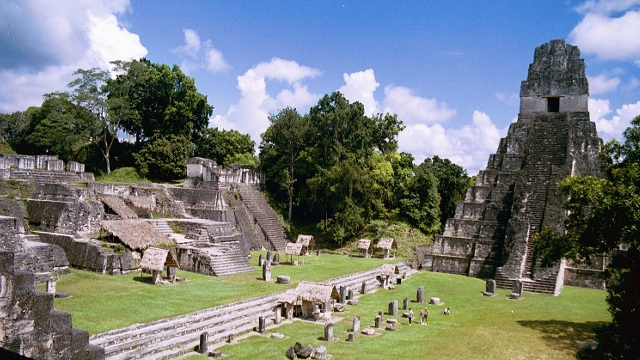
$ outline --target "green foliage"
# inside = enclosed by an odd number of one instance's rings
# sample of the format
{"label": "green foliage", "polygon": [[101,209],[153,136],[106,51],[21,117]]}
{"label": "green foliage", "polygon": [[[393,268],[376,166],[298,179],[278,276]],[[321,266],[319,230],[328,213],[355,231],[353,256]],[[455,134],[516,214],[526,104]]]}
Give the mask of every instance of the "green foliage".
{"label": "green foliage", "polygon": [[591,176],[568,178],[559,183],[560,188],[567,196],[565,207],[568,214],[565,221],[565,233],[558,234],[546,229],[536,239],[535,251],[541,255],[546,263],[565,257],[588,262],[590,255],[606,253],[611,256],[607,270],[607,287],[609,308],[613,321],[597,331],[598,345],[595,349],[589,348],[581,352],[578,357],[584,359],[640,359],[640,338],[636,327],[640,322],[640,290],[637,285],[640,281],[640,115],[632,120],[631,127],[624,131],[625,143],[613,141],[605,146],[602,152],[605,165],[606,177],[602,179]]}
{"label": "green foliage", "polygon": [[146,178],[142,177],[134,167],[122,167],[124,168],[119,168],[113,171],[109,174],[98,177],[96,177],[96,181],[101,182],[130,183],[149,182]]}
{"label": "green foliage", "polygon": [[197,142],[197,146],[195,150],[195,156],[215,160],[217,164],[224,167],[230,164],[243,164],[255,166],[257,161],[253,158],[255,143],[248,134],[242,134],[235,130],[220,130],[217,128],[208,128],[204,130],[202,138]]}
{"label": "green foliage", "polygon": [[0,154],[15,154],[15,152],[11,147],[9,143],[5,140],[4,139],[0,139]]}
{"label": "green foliage", "polygon": [[164,181],[171,181],[181,179],[186,176],[186,160],[191,150],[191,144],[188,137],[181,135],[175,135],[171,134],[164,137],[158,136],[154,137],[147,142],[137,154],[134,154],[135,159],[141,175]]}

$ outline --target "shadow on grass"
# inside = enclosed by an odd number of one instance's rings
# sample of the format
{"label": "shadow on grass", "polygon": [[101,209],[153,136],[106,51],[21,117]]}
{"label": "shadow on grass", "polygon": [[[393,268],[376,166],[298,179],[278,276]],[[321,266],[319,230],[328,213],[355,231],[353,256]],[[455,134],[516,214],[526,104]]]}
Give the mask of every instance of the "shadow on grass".
{"label": "shadow on grass", "polygon": [[575,352],[583,343],[592,341],[595,337],[594,333],[594,329],[605,324],[605,322],[599,321],[577,322],[558,320],[522,320],[517,322],[522,326],[541,332],[543,334],[543,339],[549,347],[562,351]]}

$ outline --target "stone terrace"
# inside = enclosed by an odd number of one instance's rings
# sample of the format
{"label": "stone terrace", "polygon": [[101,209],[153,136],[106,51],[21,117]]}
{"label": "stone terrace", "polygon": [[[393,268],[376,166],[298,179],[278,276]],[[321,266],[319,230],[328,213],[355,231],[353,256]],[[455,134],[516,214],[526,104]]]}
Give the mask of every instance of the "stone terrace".
{"label": "stone terrace", "polygon": [[[251,330],[258,326],[258,317],[264,317],[268,324],[273,324],[275,319],[275,310],[278,298],[285,292],[277,293],[244,301],[219,306],[172,318],[160,320],[145,324],[136,324],[125,328],[109,331],[92,336],[90,340],[91,344],[105,349],[106,359],[169,359],[192,351],[199,343],[200,333],[208,332],[209,348],[223,345],[230,335],[236,336]],[[352,289],[354,293],[359,293],[363,281],[367,283],[368,292],[379,288],[380,282],[377,278],[380,272],[380,267],[324,281],[339,287],[343,286],[348,289]],[[416,271],[409,268],[403,263],[398,263],[400,274],[413,275]]]}

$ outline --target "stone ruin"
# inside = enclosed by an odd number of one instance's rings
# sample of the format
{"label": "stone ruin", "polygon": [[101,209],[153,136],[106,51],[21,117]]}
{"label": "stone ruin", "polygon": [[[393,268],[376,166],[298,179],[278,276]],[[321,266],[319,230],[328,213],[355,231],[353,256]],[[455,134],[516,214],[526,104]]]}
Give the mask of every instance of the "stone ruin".
{"label": "stone ruin", "polygon": [[436,271],[486,278],[495,278],[498,288],[511,289],[515,280],[522,280],[525,291],[558,294],[563,284],[599,288],[605,287],[602,275],[605,267],[605,257],[592,258],[592,266],[588,268],[562,262],[548,268],[542,267],[533,252],[532,240],[545,226],[557,232],[562,230],[565,213],[563,206],[564,198],[557,188],[558,182],[568,176],[583,175],[601,175],[598,154],[602,141],[598,137],[595,124],[589,119],[588,104],[589,91],[584,62],[577,47],[566,44],[564,40],[553,40],[536,48],[533,62],[529,67],[527,79],[521,83],[520,98],[520,110],[517,122],[511,124],[507,136],[501,140],[496,153],[490,156],[485,170],[478,173],[476,185],[469,187],[464,201],[457,204],[455,216],[447,221],[443,235],[436,238],[430,252],[423,252],[419,260],[424,268]]}

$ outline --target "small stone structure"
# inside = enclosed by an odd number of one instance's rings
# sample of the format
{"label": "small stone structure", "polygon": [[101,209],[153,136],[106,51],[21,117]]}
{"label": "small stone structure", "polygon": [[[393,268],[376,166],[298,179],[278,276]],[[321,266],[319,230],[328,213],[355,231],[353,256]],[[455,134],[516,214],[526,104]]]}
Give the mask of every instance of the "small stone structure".
{"label": "small stone structure", "polygon": [[373,249],[372,245],[372,241],[368,239],[360,239],[357,244],[358,249],[363,251],[364,252],[363,257],[368,259],[369,255],[369,251]]}
{"label": "small stone structure", "polygon": [[424,288],[423,286],[419,286],[417,292],[417,303],[424,303]]}
{"label": "small stone structure", "polygon": [[180,267],[169,250],[157,248],[149,248],[144,251],[143,257],[140,262],[140,268],[144,271],[149,271],[152,275],[152,284],[158,284],[163,282],[162,275],[165,266],[167,269]]}
{"label": "small stone structure", "polygon": [[298,235],[298,237],[296,241],[296,244],[302,244],[303,253],[307,255],[311,254],[315,245],[315,240],[313,236],[311,235]]}
{"label": "small stone structure", "polygon": [[558,295],[564,284],[604,288],[602,277],[605,262],[598,257],[592,258],[593,267],[581,269],[570,263],[559,263],[547,268],[542,266],[533,252],[532,238],[546,227],[561,233],[565,217],[564,198],[556,184],[567,176],[584,175],[600,176],[600,164],[598,156],[601,142],[588,112],[588,99],[589,91],[584,62],[577,47],[566,44],[564,40],[553,40],[536,48],[533,61],[529,67],[527,79],[522,82],[520,92],[520,110],[517,122],[511,124],[507,136],[500,141],[496,154],[490,155],[486,169],[478,174],[476,184],[468,189],[465,200],[457,205],[455,217],[446,221],[444,235],[436,237],[431,252],[419,259],[423,267],[435,271],[496,279],[497,287],[509,289],[517,279],[529,279],[524,284],[525,290]]}
{"label": "small stone structure", "polygon": [[391,238],[381,238],[378,243],[376,247],[383,250],[383,259],[389,259],[391,256],[389,251],[394,250],[393,258],[394,257],[395,259],[395,251],[397,248],[397,243],[395,239]]}

